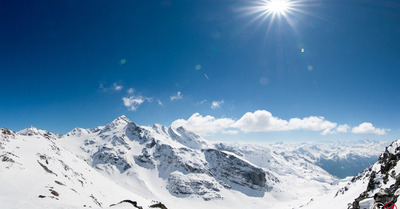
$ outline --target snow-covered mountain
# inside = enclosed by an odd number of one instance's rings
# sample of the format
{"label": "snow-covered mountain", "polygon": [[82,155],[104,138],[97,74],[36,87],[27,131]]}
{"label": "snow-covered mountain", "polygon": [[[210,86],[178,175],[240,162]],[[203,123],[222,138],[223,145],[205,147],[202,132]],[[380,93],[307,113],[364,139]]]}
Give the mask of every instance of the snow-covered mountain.
{"label": "snow-covered mountain", "polygon": [[274,144],[273,149],[280,152],[283,156],[291,157],[302,158],[319,166],[333,175],[342,178],[356,175],[377,161],[379,156],[384,150],[388,143],[387,141],[360,140],[360,141],[349,142],[345,141],[333,141],[325,143],[316,143],[282,144]]}
{"label": "snow-covered mountain", "polygon": [[358,209],[369,208],[374,205],[383,206],[387,203],[391,202],[393,203],[397,203],[398,196],[400,195],[400,164],[398,164],[400,157],[400,140],[392,142],[380,156],[378,161],[363,172],[356,176],[344,187],[337,192],[337,195],[347,195],[348,191],[357,189],[362,192],[349,204],[349,209]]}
{"label": "snow-covered mountain", "polygon": [[[152,126],[139,126],[123,115],[106,125],[88,129],[76,128],[64,135],[58,135],[32,127],[16,132],[3,128],[0,133],[0,183],[7,186],[0,190],[0,208],[15,208],[19,208],[32,202],[42,208],[49,204],[60,208],[99,207],[107,207],[114,203],[128,204],[126,200],[135,201],[144,208],[159,201],[163,203],[169,208],[202,208],[206,207],[223,208],[242,208],[244,202],[248,208],[272,208],[276,207],[293,208],[312,205],[315,198],[336,192],[347,181],[338,179],[319,166],[322,160],[352,159],[350,154],[355,153],[361,159],[377,155],[382,144],[369,141],[351,145],[303,144],[283,144],[279,143],[266,145],[227,143],[211,143],[199,136],[181,127],[175,129],[156,124]],[[123,207],[119,205],[112,207]]]}
{"label": "snow-covered mountain", "polygon": [[71,208],[94,207],[101,207],[116,203],[124,199],[135,199],[144,203],[151,202],[151,201],[126,190],[103,176],[85,162],[69,151],[59,146],[51,136],[47,132],[30,127],[29,130],[24,130],[20,133],[16,133],[7,129],[0,129],[0,180],[1,184],[0,195],[0,208],[35,208]]}
{"label": "snow-covered mountain", "polygon": [[384,152],[380,154],[379,159],[372,165],[359,174],[349,179],[347,183],[344,180],[341,184],[343,185],[338,191],[322,195],[314,201],[304,206],[305,209],[315,209],[323,207],[329,209],[341,208],[354,209],[378,209],[382,208],[387,204],[398,204],[398,197],[400,194],[400,165],[397,164],[400,159],[400,140],[395,140],[390,146],[386,147]]}

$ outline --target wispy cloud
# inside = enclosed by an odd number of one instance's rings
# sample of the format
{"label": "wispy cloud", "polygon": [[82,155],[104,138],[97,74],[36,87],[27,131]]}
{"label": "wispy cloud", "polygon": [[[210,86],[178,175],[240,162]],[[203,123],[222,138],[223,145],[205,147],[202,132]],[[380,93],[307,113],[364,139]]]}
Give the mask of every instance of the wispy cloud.
{"label": "wispy cloud", "polygon": [[157,99],[158,104],[161,106],[163,106],[163,104],[161,100],[159,99]]}
{"label": "wispy cloud", "polygon": [[258,110],[254,112],[248,112],[241,117],[240,119],[236,120],[224,117],[220,118],[216,118],[209,115],[203,116],[198,113],[193,114],[188,120],[180,119],[177,120],[172,123],[172,127],[182,126],[201,135],[207,135],[217,133],[229,133],[234,134],[240,131],[245,133],[258,132],[288,131],[299,130],[319,131],[321,135],[325,135],[341,133],[349,133],[351,129],[351,133],[368,133],[380,135],[387,134],[385,133],[391,129],[380,129],[373,127],[371,123],[364,123],[359,126],[352,128],[346,124],[337,125],[339,124],[327,120],[321,116],[312,116],[301,118],[291,118],[288,120],[282,119],[272,115],[273,114],[265,110]]}
{"label": "wispy cloud", "polygon": [[123,86],[121,85],[119,85],[115,83],[113,85],[115,91],[119,91],[123,89]]}
{"label": "wispy cloud", "polygon": [[115,83],[112,84],[114,85],[107,87],[105,87],[104,84],[100,84],[99,88],[103,91],[105,92],[114,91],[119,91],[123,89],[123,86],[119,84]]}
{"label": "wispy cloud", "polygon": [[124,97],[122,98],[123,102],[126,107],[129,107],[129,110],[134,111],[136,111],[139,106],[144,102],[144,98],[140,96],[138,97],[131,96],[129,97]]}
{"label": "wispy cloud", "polygon": [[201,102],[196,103],[197,105],[201,105],[207,102],[206,98],[205,100],[199,101]]}
{"label": "wispy cloud", "polygon": [[152,98],[148,97],[146,97],[139,95],[134,95],[134,91],[135,92],[133,88],[131,88],[127,90],[128,94],[130,94],[131,95],[122,98],[122,99],[124,106],[128,107],[128,109],[132,111],[136,111],[138,107],[144,103],[145,101],[150,102],[152,102]]}
{"label": "wispy cloud", "polygon": [[176,95],[170,96],[170,100],[172,101],[177,100],[179,100],[183,98],[183,96],[179,90]]}
{"label": "wispy cloud", "polygon": [[361,134],[369,134],[384,135],[388,132],[386,131],[390,131],[390,129],[386,129],[378,128],[374,127],[372,123],[365,122],[361,124],[360,125],[353,128],[352,129],[352,133]]}
{"label": "wispy cloud", "polygon": [[213,101],[211,105],[211,109],[216,109],[221,107],[221,105],[225,102],[222,100],[220,101]]}

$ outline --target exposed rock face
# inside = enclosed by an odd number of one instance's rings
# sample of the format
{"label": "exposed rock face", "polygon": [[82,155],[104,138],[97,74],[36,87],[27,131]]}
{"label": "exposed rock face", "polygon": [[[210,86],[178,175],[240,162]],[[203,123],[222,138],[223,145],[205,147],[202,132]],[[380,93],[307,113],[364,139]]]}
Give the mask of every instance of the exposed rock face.
{"label": "exposed rock face", "polygon": [[9,136],[13,136],[16,134],[14,132],[6,128],[1,128],[0,131],[0,133],[7,136],[7,135]]}
{"label": "exposed rock face", "polygon": [[10,130],[5,128],[1,128],[0,131],[0,149],[4,149],[5,147],[5,143],[9,141],[11,137],[12,138],[15,137],[15,132],[14,132]]}
{"label": "exposed rock face", "polygon": [[169,145],[165,144],[157,144],[155,150],[153,154],[154,158],[158,161],[158,168],[161,177],[165,177],[162,173],[170,173],[175,171],[179,171],[183,173],[207,173],[207,166],[206,168],[207,163],[202,159],[201,152],[182,147],[177,149]]}
{"label": "exposed rock face", "polygon": [[349,209],[361,209],[360,205],[367,205],[367,207],[371,206],[374,204],[380,205],[382,206],[389,202],[396,202],[400,193],[400,175],[396,173],[396,170],[400,170],[400,165],[397,163],[400,159],[400,140],[397,140],[387,147],[384,153],[382,153],[377,162],[367,169],[362,173],[353,178],[349,184],[345,187],[338,191],[337,195],[340,194],[345,194],[348,189],[351,185],[361,181],[367,182],[366,190],[359,195],[354,201],[354,202],[349,205]]}
{"label": "exposed rock face", "polygon": [[144,129],[132,122],[129,122],[126,127],[125,129],[125,133],[127,137],[131,140],[134,140],[139,142],[142,144],[153,139],[150,135],[148,131]]}
{"label": "exposed rock face", "polygon": [[148,149],[144,148],[142,150],[142,154],[134,157],[136,163],[141,166],[150,169],[154,169],[155,167],[155,162],[152,156],[149,152]]}
{"label": "exposed rock face", "polygon": [[207,160],[210,165],[210,169],[213,176],[215,176],[219,180],[223,182],[225,187],[234,187],[234,184],[245,187],[260,191],[266,191],[272,188],[267,185],[266,173],[262,169],[252,165],[245,161],[235,156],[218,150],[212,149],[208,149],[204,151]]}
{"label": "exposed rock face", "polygon": [[153,208],[167,209],[167,208],[163,203],[159,202],[154,204],[153,204],[148,207]]}
{"label": "exposed rock face", "polygon": [[100,149],[95,153],[92,155],[93,161],[92,166],[99,169],[103,170],[102,166],[114,165],[118,170],[122,173],[131,168],[131,166],[124,157],[117,153],[112,149],[110,148],[104,147]]}
{"label": "exposed rock face", "polygon": [[220,199],[223,197],[218,193],[220,190],[219,188],[220,186],[216,180],[205,174],[193,174],[185,175],[179,172],[174,172],[169,175],[168,180],[168,189],[171,193],[181,197],[185,197],[189,196],[194,195],[201,197],[205,200]]}

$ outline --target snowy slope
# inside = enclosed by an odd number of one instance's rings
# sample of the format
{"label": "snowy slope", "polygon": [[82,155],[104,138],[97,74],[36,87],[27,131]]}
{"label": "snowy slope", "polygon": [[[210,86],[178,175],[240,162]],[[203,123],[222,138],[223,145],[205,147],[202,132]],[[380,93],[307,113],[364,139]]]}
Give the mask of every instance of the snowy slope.
{"label": "snowy slope", "polygon": [[354,178],[344,189],[337,192],[340,194],[345,195],[346,191],[345,192],[346,188],[352,187],[354,183],[363,182],[365,190],[360,193],[358,197],[352,202],[351,207],[353,209],[367,207],[369,202],[376,204],[383,205],[389,202],[397,203],[398,196],[400,195],[400,164],[398,164],[400,157],[400,140],[395,141],[389,146],[386,149],[380,156],[378,161],[372,166],[359,175]]}
{"label": "snowy slope", "polygon": [[68,148],[86,161],[95,168],[111,179],[118,179],[119,183],[127,188],[140,187],[141,193],[164,197],[166,193],[175,197],[200,197],[206,200],[217,199],[223,199],[222,190],[235,190],[250,196],[263,196],[264,192],[272,189],[273,185],[279,181],[274,175],[232,154],[223,152],[214,148],[214,146],[195,134],[187,131],[181,127],[175,130],[163,126],[157,125],[150,127],[141,127],[128,120],[125,116],[121,116],[97,131],[84,130],[71,132],[57,140],[61,145]]}
{"label": "snowy slope", "polygon": [[101,175],[84,161],[72,153],[57,145],[49,135],[44,131],[39,131],[31,126],[30,130],[35,130],[33,133],[25,130],[20,133],[16,133],[6,129],[1,129],[0,134],[0,186],[0,208],[18,208],[29,207],[33,204],[38,208],[74,208],[108,206],[112,204],[128,198],[133,198],[144,203],[150,203],[150,201],[132,193],[122,188]]}
{"label": "snowy slope", "polygon": [[[160,201],[170,208],[202,208],[206,207],[221,208],[296,208],[320,206],[318,200],[335,201],[346,198],[338,204],[346,205],[348,195],[333,197],[350,179],[340,180],[318,166],[320,159],[351,159],[347,153],[355,153],[362,158],[375,155],[383,144],[372,142],[365,142],[349,145],[338,144],[334,145],[320,144],[271,144],[257,145],[233,143],[211,143],[197,135],[180,127],[175,129],[156,124],[152,126],[139,126],[123,115],[108,124],[89,129],[76,128],[64,135],[58,135],[31,127],[16,133],[2,128],[0,135],[0,183],[7,186],[0,188],[0,208],[16,208],[37,206],[37,208],[58,208],[106,207],[126,199],[135,201],[145,208]],[[123,202],[111,208],[133,207],[130,203]],[[358,190],[353,189],[352,194],[359,195],[364,187],[357,185]]]}
{"label": "snowy slope", "polygon": [[[174,129],[159,125],[149,126],[140,126],[132,122],[123,115],[105,126],[94,129],[75,129],[57,140],[59,144],[75,153],[107,177],[127,189],[139,188],[140,193],[166,203],[173,204],[177,202],[190,205],[192,201],[199,201],[203,204],[211,204],[203,201],[210,201],[214,204],[222,200],[227,206],[228,202],[239,204],[243,198],[254,203],[260,208],[282,205],[286,206],[299,204],[312,198],[313,193],[325,193],[336,179],[324,170],[301,157],[288,157],[276,152],[270,147],[247,145],[235,145],[219,143],[213,144],[190,132],[181,127]],[[304,186],[307,182],[308,194],[304,195]]]}
{"label": "snowy slope", "polygon": [[390,202],[397,204],[397,200],[400,193],[400,165],[397,164],[400,159],[400,140],[397,140],[387,147],[376,162],[345,184],[337,191],[327,195],[322,195],[313,202],[305,207],[307,209],[314,209],[323,207],[329,209],[339,208],[356,209],[369,209],[374,207],[381,208],[386,204]]}
{"label": "snowy slope", "polygon": [[284,156],[291,157],[299,157],[319,166],[333,175],[343,178],[356,175],[377,161],[379,155],[383,152],[385,147],[390,143],[386,141],[381,141],[361,140],[359,141],[350,142],[344,141],[335,141],[324,143],[309,143],[287,144],[274,144],[272,148]]}

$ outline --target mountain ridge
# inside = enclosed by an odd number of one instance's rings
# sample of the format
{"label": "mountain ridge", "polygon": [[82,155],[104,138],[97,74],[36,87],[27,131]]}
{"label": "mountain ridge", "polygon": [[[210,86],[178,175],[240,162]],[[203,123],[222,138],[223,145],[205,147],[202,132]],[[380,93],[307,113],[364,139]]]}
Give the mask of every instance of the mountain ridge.
{"label": "mountain ridge", "polygon": [[[308,154],[300,150],[319,150],[319,152],[330,152],[339,157],[337,150],[323,145],[295,145],[279,144],[260,146],[246,144],[212,143],[195,134],[181,127],[173,128],[156,124],[152,126],[141,126],[131,121],[125,116],[120,116],[104,126],[99,126],[87,129],[75,128],[66,134],[58,135],[33,127],[16,132],[5,129],[1,129],[0,151],[4,161],[3,165],[8,164],[8,169],[13,169],[19,165],[17,160],[13,155],[17,148],[9,147],[10,139],[15,139],[19,143],[18,147],[22,147],[27,150],[35,148],[26,147],[25,143],[33,137],[36,141],[47,140],[38,148],[51,147],[45,149],[50,153],[33,154],[34,158],[38,158],[35,169],[45,171],[46,175],[62,175],[58,164],[47,164],[48,158],[39,156],[51,156],[59,162],[64,160],[58,158],[57,150],[62,153],[66,152],[74,155],[75,162],[85,163],[89,167],[103,176],[108,182],[112,182],[140,199],[142,203],[150,204],[150,200],[157,200],[175,208],[181,208],[185,206],[192,206],[193,201],[198,203],[200,208],[217,204],[221,208],[230,208],[244,201],[254,202],[253,208],[291,207],[299,207],[314,197],[313,193],[326,194],[341,187],[340,181],[317,165],[314,158],[320,154],[316,153]],[[110,203],[110,198],[95,194],[96,201],[89,195],[89,199],[80,202],[89,201],[98,206],[95,202]],[[374,149],[357,145],[362,147],[364,153],[370,154]],[[307,181],[307,190],[311,193],[305,195],[303,186]],[[67,163],[61,164],[70,167],[75,166]],[[351,152],[352,148],[346,147],[347,152]],[[91,174],[87,174],[87,179],[92,179]],[[115,194],[107,194],[115,199]],[[317,149],[311,149],[312,146],[318,146]],[[59,200],[63,195],[59,193]],[[379,143],[373,146],[380,147]],[[57,197],[53,195],[52,201]],[[75,167],[78,174],[79,168]]]}

